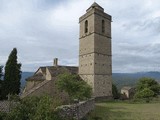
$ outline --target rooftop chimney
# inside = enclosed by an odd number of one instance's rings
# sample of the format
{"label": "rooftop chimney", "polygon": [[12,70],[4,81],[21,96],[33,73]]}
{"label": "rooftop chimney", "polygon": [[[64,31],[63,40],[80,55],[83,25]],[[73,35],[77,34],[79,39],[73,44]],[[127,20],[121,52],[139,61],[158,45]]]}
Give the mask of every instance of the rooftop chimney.
{"label": "rooftop chimney", "polygon": [[52,65],[57,66],[58,66],[58,58],[54,58],[54,64]]}

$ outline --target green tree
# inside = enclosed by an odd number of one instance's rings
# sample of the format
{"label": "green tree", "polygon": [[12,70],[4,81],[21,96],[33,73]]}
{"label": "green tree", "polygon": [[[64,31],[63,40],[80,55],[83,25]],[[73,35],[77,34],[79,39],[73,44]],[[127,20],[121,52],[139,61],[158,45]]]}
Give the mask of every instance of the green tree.
{"label": "green tree", "polygon": [[2,70],[3,66],[0,66],[0,101],[2,98],[2,87],[3,83],[2,78]]}
{"label": "green tree", "polygon": [[140,78],[138,82],[136,87],[136,91],[139,92],[145,89],[146,88],[147,88],[153,91],[154,92],[154,96],[157,96],[158,95],[160,91],[160,87],[157,81],[154,80],[156,79],[150,78]]}
{"label": "green tree", "polygon": [[143,99],[147,102],[149,102],[154,95],[154,92],[148,88],[144,88],[144,89],[136,93],[134,97],[139,99]]}
{"label": "green tree", "polygon": [[2,72],[3,66],[0,66],[0,80],[2,80],[2,77],[3,73]]}
{"label": "green tree", "polygon": [[117,86],[114,84],[112,84],[112,94],[114,99],[118,99],[120,96],[119,92],[118,91]]}
{"label": "green tree", "polygon": [[87,98],[90,98],[92,93],[92,88],[84,81],[77,75],[73,75],[65,73],[66,74],[62,74],[58,76],[58,80],[56,81],[57,87],[61,90],[63,90],[68,93],[70,100],[76,99],[83,100]]}
{"label": "green tree", "polygon": [[19,94],[20,90],[20,86],[21,72],[21,64],[17,62],[17,50],[15,47],[11,52],[6,63],[5,68],[4,78],[3,89],[3,96],[5,99],[7,95],[10,94]]}

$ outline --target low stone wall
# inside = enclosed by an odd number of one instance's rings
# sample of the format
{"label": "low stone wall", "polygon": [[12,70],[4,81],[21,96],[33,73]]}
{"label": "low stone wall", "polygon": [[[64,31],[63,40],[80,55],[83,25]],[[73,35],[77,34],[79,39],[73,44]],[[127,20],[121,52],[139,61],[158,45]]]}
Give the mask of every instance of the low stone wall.
{"label": "low stone wall", "polygon": [[6,100],[4,101],[0,101],[0,112],[9,112],[9,111],[17,106],[18,102],[10,101]]}
{"label": "low stone wall", "polygon": [[10,110],[10,101],[0,101],[0,112],[9,112]]}
{"label": "low stone wall", "polygon": [[73,117],[74,118],[77,120],[78,120],[86,116],[86,114],[90,112],[92,110],[94,110],[95,104],[95,99],[88,99],[90,100],[80,102],[72,105],[64,105],[57,108],[59,110],[59,114],[63,117],[65,118],[69,118],[68,119]]}

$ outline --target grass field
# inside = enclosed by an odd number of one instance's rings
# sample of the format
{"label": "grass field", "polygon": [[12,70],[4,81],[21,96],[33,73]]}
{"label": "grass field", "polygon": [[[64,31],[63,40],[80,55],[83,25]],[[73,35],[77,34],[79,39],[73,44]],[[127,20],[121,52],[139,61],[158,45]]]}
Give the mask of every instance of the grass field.
{"label": "grass field", "polygon": [[92,119],[95,115],[96,117],[100,117],[102,118],[97,120],[160,120],[160,103],[135,103],[137,104],[122,102],[105,102],[103,103],[98,103],[97,102],[95,111],[90,114],[91,117],[92,115]]}

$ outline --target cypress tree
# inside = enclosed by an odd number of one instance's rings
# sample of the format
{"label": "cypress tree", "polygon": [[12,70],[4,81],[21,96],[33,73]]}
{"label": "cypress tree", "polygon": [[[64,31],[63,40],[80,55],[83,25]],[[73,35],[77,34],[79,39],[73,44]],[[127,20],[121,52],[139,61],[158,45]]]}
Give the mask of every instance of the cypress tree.
{"label": "cypress tree", "polygon": [[20,92],[20,88],[21,72],[21,64],[17,62],[17,49],[15,48],[14,47],[10,54],[6,63],[5,68],[4,78],[3,91],[3,97],[6,98],[8,94],[19,94]]}
{"label": "cypress tree", "polygon": [[2,81],[3,83],[2,78],[2,70],[3,66],[0,66],[0,101],[2,98]]}
{"label": "cypress tree", "polygon": [[3,66],[0,66],[0,82],[2,79],[2,74],[3,76],[2,72]]}

